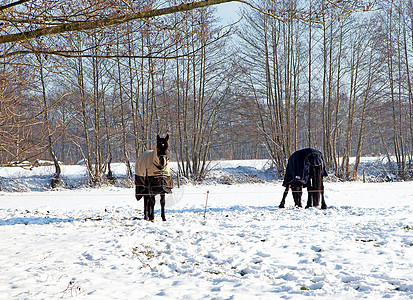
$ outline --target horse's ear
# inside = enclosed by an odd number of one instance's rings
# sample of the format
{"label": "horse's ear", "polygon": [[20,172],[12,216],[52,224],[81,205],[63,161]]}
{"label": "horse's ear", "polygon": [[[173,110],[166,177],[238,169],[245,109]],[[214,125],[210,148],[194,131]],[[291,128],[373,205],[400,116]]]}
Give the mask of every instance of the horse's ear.
{"label": "horse's ear", "polygon": [[161,140],[160,139],[159,133],[157,136],[157,141]]}
{"label": "horse's ear", "polygon": [[165,138],[168,142],[169,139],[169,134],[167,134]]}

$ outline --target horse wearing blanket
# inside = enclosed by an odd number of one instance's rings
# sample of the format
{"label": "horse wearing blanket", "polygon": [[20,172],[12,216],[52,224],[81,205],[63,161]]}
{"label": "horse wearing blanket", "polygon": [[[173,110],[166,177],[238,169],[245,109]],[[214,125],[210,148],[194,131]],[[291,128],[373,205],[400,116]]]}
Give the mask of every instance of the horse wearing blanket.
{"label": "horse wearing blanket", "polygon": [[289,188],[291,188],[296,208],[297,207],[302,207],[301,200],[303,187],[306,187],[308,192],[308,199],[306,207],[307,208],[319,205],[321,195],[321,209],[326,209],[327,207],[324,198],[324,194],[323,177],[327,176],[327,173],[323,156],[321,152],[317,150],[309,148],[299,150],[293,153],[289,158],[283,183],[283,186],[286,187],[279,208],[285,208],[285,201]]}
{"label": "horse wearing blanket", "polygon": [[144,152],[137,159],[135,167],[135,186],[136,184],[135,196],[138,201],[143,197],[144,199],[144,219],[152,221],[154,220],[155,195],[160,195],[161,213],[162,220],[165,221],[165,193],[172,194],[173,183],[170,171],[169,162],[167,156],[169,145],[168,146],[169,134],[164,139],[157,135],[157,144],[156,151],[152,150]]}

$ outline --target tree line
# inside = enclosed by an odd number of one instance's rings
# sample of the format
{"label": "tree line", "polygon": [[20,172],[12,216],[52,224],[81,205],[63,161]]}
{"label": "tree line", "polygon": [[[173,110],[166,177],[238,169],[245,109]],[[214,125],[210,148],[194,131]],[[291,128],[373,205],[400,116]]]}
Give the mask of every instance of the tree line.
{"label": "tree line", "polygon": [[[411,71],[413,55],[412,1],[382,1],[377,9],[366,13],[343,16],[334,11],[324,9],[321,23],[303,22],[292,19],[285,22],[276,22],[267,16],[254,13],[246,15],[245,27],[239,32],[244,45],[243,51],[245,74],[243,95],[248,95],[256,104],[260,121],[259,125],[271,154],[282,172],[286,158],[294,151],[305,146],[315,147],[323,151],[329,166],[339,178],[350,179],[356,178],[361,155],[383,155],[395,157],[395,164],[391,166],[395,174],[404,179],[412,176],[412,94]],[[310,1],[309,14],[318,13],[325,3],[324,1]],[[286,1],[284,9],[292,14],[298,9],[299,1]],[[266,2],[268,10],[280,9],[272,2]],[[350,166],[350,156],[356,156],[356,162]]]}
{"label": "tree line", "polygon": [[[402,179],[411,178],[413,140],[411,71],[413,54],[413,18],[412,1],[381,1],[380,6],[365,2],[316,0],[304,1],[266,1],[246,2],[239,22],[225,27],[216,17],[213,4],[226,1],[198,1],[206,7],[194,9],[188,7],[190,3],[148,1],[75,1],[68,5],[49,0],[4,2],[1,7],[0,138],[0,164],[6,165],[13,161],[48,159],[54,161],[57,180],[60,174],[60,162],[72,164],[82,160],[86,164],[91,184],[97,184],[111,175],[111,162],[125,162],[129,179],[133,176],[132,165],[139,153],[151,148],[154,135],[169,133],[171,137],[171,159],[177,161],[180,175],[199,180],[203,179],[213,159],[242,159],[271,158],[281,176],[287,159],[297,148],[312,147],[323,151],[330,169],[342,180],[355,179],[362,155],[381,155],[396,158],[391,170]],[[352,156],[356,156],[355,164],[349,163]]]}

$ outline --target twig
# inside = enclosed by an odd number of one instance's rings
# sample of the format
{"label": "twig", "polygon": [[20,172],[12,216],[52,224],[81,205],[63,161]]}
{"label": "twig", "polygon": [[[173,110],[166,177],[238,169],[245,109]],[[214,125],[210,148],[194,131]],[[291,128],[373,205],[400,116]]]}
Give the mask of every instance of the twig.
{"label": "twig", "polygon": [[132,254],[134,254],[139,261],[145,266],[143,267],[148,267],[152,270],[150,271],[153,271],[153,269],[149,264],[144,262],[139,256],[138,252],[136,250],[132,249]]}
{"label": "twig", "polygon": [[206,219],[206,215],[207,205],[208,200],[209,190],[207,192],[206,201],[204,215],[204,221]]}
{"label": "twig", "polygon": [[65,293],[70,291],[70,294],[72,298],[74,293],[76,296],[84,292],[84,291],[75,281],[71,280],[68,284],[67,288],[60,293]]}

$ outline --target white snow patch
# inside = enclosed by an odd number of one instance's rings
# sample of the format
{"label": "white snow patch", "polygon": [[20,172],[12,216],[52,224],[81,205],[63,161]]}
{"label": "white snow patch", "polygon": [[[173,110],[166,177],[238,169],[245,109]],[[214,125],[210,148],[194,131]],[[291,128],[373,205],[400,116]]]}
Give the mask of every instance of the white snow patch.
{"label": "white snow patch", "polygon": [[[278,209],[283,191],[280,181],[250,184],[214,185],[186,185],[169,197],[165,223],[161,221],[158,206],[154,223],[142,220],[143,203],[135,201],[133,188],[109,188],[20,193],[0,192],[0,299],[49,299],[78,297],[82,299],[218,299],[337,298],[341,299],[378,298],[411,299],[413,295],[413,182],[379,183],[325,183],[327,210],[293,208],[292,195],[287,196],[287,209]],[[303,200],[308,196],[304,191]]]}

